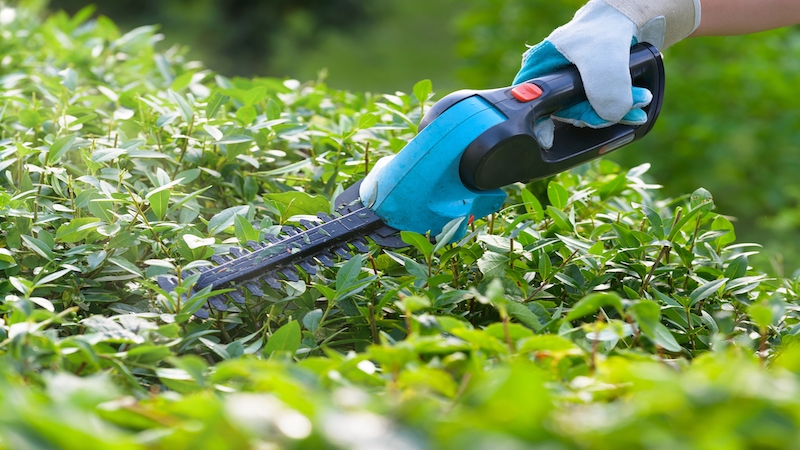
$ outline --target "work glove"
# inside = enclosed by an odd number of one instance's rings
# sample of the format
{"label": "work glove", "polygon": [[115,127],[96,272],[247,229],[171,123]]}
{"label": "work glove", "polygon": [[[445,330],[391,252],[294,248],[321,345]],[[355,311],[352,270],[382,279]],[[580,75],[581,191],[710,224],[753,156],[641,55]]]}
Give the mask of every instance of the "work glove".
{"label": "work glove", "polygon": [[573,63],[580,73],[588,101],[566,108],[538,121],[533,127],[538,143],[545,149],[552,147],[554,132],[553,118],[580,127],[602,128],[618,123],[642,126],[647,120],[647,114],[641,109],[652,101],[652,94],[646,89],[632,86],[629,68],[630,47],[638,42],[647,42],[662,50],[691,34],[700,23],[700,0],[591,0],[575,14],[573,20],[555,30],[542,42],[528,49],[523,55],[522,66],[513,83],[517,84],[555,71]]}

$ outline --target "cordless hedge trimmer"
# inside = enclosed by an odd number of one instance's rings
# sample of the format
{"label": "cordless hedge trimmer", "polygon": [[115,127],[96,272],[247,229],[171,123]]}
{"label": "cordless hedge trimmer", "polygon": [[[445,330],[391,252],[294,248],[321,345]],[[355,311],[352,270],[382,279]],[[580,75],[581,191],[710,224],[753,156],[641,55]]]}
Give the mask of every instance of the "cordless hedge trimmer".
{"label": "cordless hedge trimmer", "polygon": [[[644,108],[648,121],[640,126],[618,124],[601,129],[581,128],[556,121],[552,148],[542,149],[534,134],[534,124],[555,112],[586,100],[581,81],[575,66],[510,87],[480,91],[464,90],[452,93],[435,103],[422,119],[418,134],[395,156],[380,161],[365,179],[351,186],[335,199],[335,214],[318,214],[320,222],[300,221],[300,227],[283,226],[281,232],[260,242],[250,241],[245,248],[231,247],[228,253],[212,256],[215,266],[201,268],[195,291],[210,286],[214,289],[235,288],[231,292],[211,297],[207,306],[220,311],[227,310],[227,297],[238,303],[245,303],[245,289],[255,296],[264,296],[264,284],[276,290],[282,287],[282,280],[297,281],[302,271],[313,276],[320,266],[332,267],[338,258],[347,259],[355,252],[368,252],[368,238],[380,246],[394,248],[408,246],[399,236],[401,230],[436,236],[450,223],[459,225],[447,235],[450,242],[465,235],[469,223],[500,210],[507,195],[500,188],[516,182],[542,179],[576,166],[640,139],[651,130],[663,101],[664,71],[659,51],[646,43],[632,47],[630,66],[633,84],[651,90],[654,99]],[[162,276],[157,281],[164,290],[172,291],[179,281],[173,276]],[[195,314],[202,318],[208,317],[208,308],[203,308]]]}

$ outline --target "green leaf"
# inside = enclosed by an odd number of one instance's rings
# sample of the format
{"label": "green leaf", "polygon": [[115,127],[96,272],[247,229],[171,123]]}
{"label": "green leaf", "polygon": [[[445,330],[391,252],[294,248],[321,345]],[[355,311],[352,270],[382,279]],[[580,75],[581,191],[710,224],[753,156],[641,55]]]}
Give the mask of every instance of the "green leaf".
{"label": "green leaf", "polygon": [[264,356],[272,356],[277,353],[284,353],[292,355],[298,350],[301,344],[301,329],[299,323],[294,320],[284,325],[277,330],[268,338],[263,350]]}
{"label": "green leaf", "polygon": [[237,110],[236,114],[236,118],[244,125],[250,125],[255,119],[257,115],[256,109],[252,106],[248,105]]}
{"label": "green leaf", "polygon": [[87,238],[95,228],[101,224],[99,218],[87,217],[74,219],[67,223],[59,227],[56,233],[56,238],[62,242],[67,243],[73,243],[81,241]]}
{"label": "green leaf", "polygon": [[712,230],[725,232],[723,234],[714,241],[718,247],[723,247],[735,242],[736,238],[733,225],[726,217],[719,215],[713,220],[711,227]]}
{"label": "green leaf", "polygon": [[431,307],[431,301],[426,297],[415,295],[404,297],[402,300],[394,302],[398,307],[407,313],[413,313]]}
{"label": "green leaf", "polygon": [[243,245],[250,241],[259,241],[259,231],[255,229],[245,216],[236,214],[234,217],[234,234],[239,242]]}
{"label": "green leaf", "polygon": [[668,240],[673,241],[682,228],[697,215],[702,216],[713,208],[713,202],[708,202],[698,201],[696,205],[690,208],[689,212],[683,215],[675,225],[675,226],[670,229]]}
{"label": "green leaf", "polygon": [[317,289],[322,296],[329,300],[331,300],[335,299],[336,295],[336,291],[332,289],[328,286],[316,283],[315,283],[313,288]]}
{"label": "green leaf", "polygon": [[[644,300],[636,303],[630,307],[629,312],[641,331],[658,345],[659,345],[670,351],[676,351],[680,348],[676,341],[674,345],[662,336],[659,331],[660,319],[660,308],[655,302]],[[667,334],[672,337],[668,330]],[[667,342],[666,346],[663,342]],[[671,340],[674,342],[674,338]]]}
{"label": "green leaf", "polygon": [[0,270],[4,270],[13,267],[17,265],[12,253],[6,248],[0,248]]}
{"label": "green leaf", "polygon": [[52,282],[56,280],[73,271],[73,268],[67,268],[49,274],[36,281],[36,286],[41,286]]}
{"label": "green leaf", "polygon": [[170,124],[176,120],[182,114],[172,111],[174,112],[169,112],[162,115],[157,119],[155,123],[157,127],[161,128],[166,126]]}
{"label": "green leaf", "polygon": [[605,200],[611,197],[618,195],[623,192],[627,185],[628,178],[626,174],[622,174],[615,176],[612,180],[602,184],[597,191],[601,198],[601,199]]}
{"label": "green leaf", "polygon": [[361,273],[364,256],[359,254],[352,258],[339,269],[336,275],[336,291],[338,292],[345,291],[355,283]]}
{"label": "green leaf", "polygon": [[420,104],[423,104],[429,97],[432,92],[432,83],[430,79],[425,79],[416,83],[413,88],[413,94]]}
{"label": "green leaf", "polygon": [[713,206],[713,198],[709,191],[701,187],[696,190],[691,194],[690,199],[690,204],[692,208],[694,208],[706,204],[711,203]]}
{"label": "green leaf", "polygon": [[660,215],[655,211],[647,206],[643,206],[642,209],[645,215],[650,223],[650,229],[654,236],[658,239],[664,239],[665,235],[664,228]]}
{"label": "green leaf", "polygon": [[521,353],[530,352],[548,352],[552,353],[569,352],[578,352],[581,350],[572,342],[562,336],[547,334],[541,335],[534,335],[519,342],[517,350]]}
{"label": "green leaf", "polygon": [[444,226],[440,234],[435,237],[436,241],[436,244],[433,249],[433,253],[437,252],[442,248],[451,242],[459,231],[465,219],[464,217],[460,217],[451,220]]}
{"label": "green leaf", "polygon": [[754,303],[748,307],[748,313],[753,322],[758,326],[760,330],[766,330],[773,321],[772,310],[769,305],[762,303]]}
{"label": "green leaf", "polygon": [[541,251],[539,261],[538,268],[540,276],[542,280],[546,280],[551,275],[552,271],[552,265],[551,261],[550,256],[547,252]]}
{"label": "green leaf", "polygon": [[235,216],[239,215],[247,217],[250,207],[246,205],[238,206],[230,207],[214,215],[208,222],[207,227],[209,235],[213,236],[223,231],[229,227],[233,226],[235,220]]}
{"label": "green leaf", "polygon": [[181,95],[172,90],[168,90],[168,94],[171,100],[177,104],[182,117],[187,124],[191,121],[194,114],[192,107],[188,103],[185,98]]}
{"label": "green leaf", "polygon": [[567,205],[569,200],[569,195],[566,189],[561,185],[555,181],[551,181],[547,187],[547,195],[550,202],[552,206],[562,211]]}
{"label": "green leaf", "polygon": [[191,376],[192,379],[200,386],[205,386],[205,374],[208,368],[208,363],[203,359],[196,355],[184,355],[179,357],[174,357],[168,358],[168,362],[175,367],[184,371]]}
{"label": "green leaf", "polygon": [[30,128],[34,128],[38,126],[41,121],[41,118],[37,112],[33,110],[29,109],[24,109],[19,112],[18,116],[20,123],[25,127]]}
{"label": "green leaf", "polygon": [[78,82],[78,75],[76,71],[71,68],[68,68],[58,73],[62,76],[62,84],[69,89],[70,92],[74,92],[77,88]]}
{"label": "green leaf", "polygon": [[488,278],[495,277],[503,277],[508,266],[510,260],[508,256],[490,251],[486,251],[477,262],[478,269]]}
{"label": "green leaf", "polygon": [[681,352],[682,349],[668,328],[660,322],[656,324],[653,333],[655,334],[652,338],[655,344],[671,352]]}
{"label": "green leaf", "polygon": [[636,238],[630,230],[623,225],[615,223],[612,223],[611,225],[615,232],[618,238],[619,246],[626,249],[633,249],[638,248],[642,245]]}
{"label": "green leaf", "polygon": [[748,266],[748,259],[746,255],[740,255],[729,263],[725,269],[724,276],[732,280],[738,278],[744,277],[746,274]]}
{"label": "green leaf", "polygon": [[267,120],[275,120],[280,118],[282,111],[281,107],[275,100],[271,98],[267,103],[266,112],[266,116]]}
{"label": "green leaf", "polygon": [[33,289],[33,283],[30,281],[23,278],[11,276],[8,280],[13,287],[22,294],[27,297],[32,293]]}
{"label": "green leaf", "polygon": [[49,164],[53,164],[60,160],[72,146],[75,140],[75,134],[71,134],[60,138],[53,143],[50,147],[48,151],[47,160]]}
{"label": "green leaf", "polygon": [[691,302],[690,305],[694,305],[699,302],[709,297],[722,288],[728,280],[728,278],[722,278],[709,282],[698,287],[690,294],[690,298]]}
{"label": "green leaf", "polygon": [[542,206],[538,199],[527,189],[523,188],[521,191],[521,196],[523,201],[527,212],[533,214],[535,222],[541,221],[544,217],[544,211]]}
{"label": "green leaf", "polygon": [[114,203],[101,197],[97,197],[90,200],[87,206],[92,215],[108,223],[114,223],[115,217],[112,211]]}
{"label": "green leaf", "polygon": [[315,309],[307,313],[303,318],[303,324],[310,332],[315,333],[319,328],[321,319],[323,315],[323,311],[320,309]]}
{"label": "green leaf", "polygon": [[25,235],[21,235],[21,239],[25,242],[28,247],[41,256],[51,261],[55,259],[55,255],[53,254],[52,249],[43,242],[35,238]]}
{"label": "green leaf", "polygon": [[603,307],[613,307],[621,314],[623,309],[622,302],[618,295],[611,293],[592,293],[582,299],[574,305],[572,309],[565,318],[566,321],[570,321],[584,317],[597,312]]}
{"label": "green leaf", "polygon": [[262,100],[266,96],[267,92],[266,87],[262,86],[258,86],[249,90],[244,94],[243,99],[246,106],[252,105]]}
{"label": "green leaf", "polygon": [[408,244],[412,245],[415,248],[427,259],[433,254],[434,245],[426,237],[418,233],[410,231],[401,231],[400,235],[402,240]]}
{"label": "green leaf", "polygon": [[106,342],[125,343],[142,344],[145,339],[120,325],[118,322],[106,317],[98,315],[94,315],[80,321],[81,324],[85,326],[98,335],[99,338]]}
{"label": "green leaf", "polygon": [[373,127],[378,121],[378,117],[374,114],[369,113],[365,113],[360,116],[359,115],[357,129],[365,129]]}
{"label": "green leaf", "polygon": [[148,194],[147,199],[150,204],[151,208],[158,219],[163,219],[168,209],[170,197],[171,196],[169,188],[166,188],[154,193]]}
{"label": "green leaf", "polygon": [[548,205],[546,210],[547,214],[554,222],[557,227],[562,230],[567,231],[571,231],[573,228],[570,222],[568,216],[564,212],[559,209],[557,209],[551,205]]}
{"label": "green leaf", "polygon": [[129,261],[123,258],[115,257],[110,257],[106,260],[131,273],[140,277],[144,277],[144,276],[140,269],[135,265]]}
{"label": "green leaf", "polygon": [[192,80],[194,73],[192,72],[185,72],[179,76],[174,79],[171,86],[171,90],[175,92],[179,92],[188,86]]}
{"label": "green leaf", "polygon": [[524,305],[513,301],[508,301],[505,306],[509,316],[517,320],[524,325],[536,332],[542,331],[543,327],[537,316]]}
{"label": "green leaf", "polygon": [[415,283],[420,283],[420,285],[424,284],[425,280],[427,280],[427,268],[412,259],[400,254],[385,250],[386,255],[387,255],[394,260],[403,265],[408,273],[416,278]]}
{"label": "green leaf", "polygon": [[222,132],[215,126],[207,124],[203,124],[203,129],[211,136],[213,140],[217,141],[222,140],[224,136]]}
{"label": "green leaf", "polygon": [[268,194],[264,195],[265,198],[281,203],[288,206],[285,216],[288,218],[297,215],[315,215],[320,212],[327,212],[331,209],[328,199],[322,196],[317,196],[298,191],[291,191],[282,193]]}
{"label": "green leaf", "polygon": [[214,118],[221,107],[225,103],[229,102],[229,97],[220,93],[221,92],[217,91],[212,94],[207,103],[205,111],[206,113],[206,117],[210,119]]}

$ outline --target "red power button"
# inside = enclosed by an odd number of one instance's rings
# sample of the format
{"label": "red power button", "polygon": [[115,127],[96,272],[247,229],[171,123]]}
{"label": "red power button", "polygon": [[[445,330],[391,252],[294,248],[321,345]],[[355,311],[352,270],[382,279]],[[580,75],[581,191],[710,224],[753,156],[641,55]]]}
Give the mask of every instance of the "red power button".
{"label": "red power button", "polygon": [[514,87],[511,91],[512,95],[517,99],[522,102],[528,102],[539,98],[542,94],[542,89],[536,85],[531,83],[525,83]]}

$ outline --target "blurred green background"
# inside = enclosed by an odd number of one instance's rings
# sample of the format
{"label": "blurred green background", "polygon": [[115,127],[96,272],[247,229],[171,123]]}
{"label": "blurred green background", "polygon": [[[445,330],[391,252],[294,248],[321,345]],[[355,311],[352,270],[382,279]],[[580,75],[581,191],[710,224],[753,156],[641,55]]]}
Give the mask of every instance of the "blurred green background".
{"label": "blurred green background", "polygon": [[[147,24],[160,24],[165,35],[165,45],[188,44],[192,56],[224,75],[289,77],[301,80],[323,79],[332,87],[357,91],[389,92],[410,90],[415,82],[428,77],[440,96],[459,88],[485,88],[508,84],[514,76],[525,43],[535,44],[570,17],[584,0],[543,1],[539,0],[376,0],[369,2],[354,0],[116,0],[96,3],[98,14],[108,15],[124,29]],[[790,276],[800,265],[800,98],[797,93],[800,76],[800,28],[794,27],[747,36],[690,39],[666,50],[667,88],[665,104],[655,130],[644,140],[610,156],[625,166],[651,162],[653,181],[663,185],[667,195],[677,197],[703,186],[714,194],[718,212],[734,217],[739,242],[759,242],[766,247],[758,263]],[[80,0],[51,0],[51,8],[74,12],[91,2]]]}

